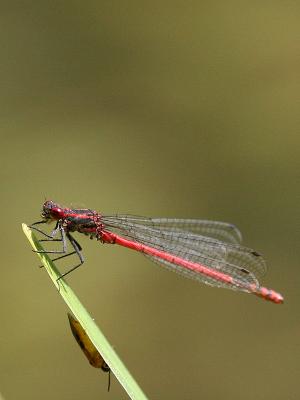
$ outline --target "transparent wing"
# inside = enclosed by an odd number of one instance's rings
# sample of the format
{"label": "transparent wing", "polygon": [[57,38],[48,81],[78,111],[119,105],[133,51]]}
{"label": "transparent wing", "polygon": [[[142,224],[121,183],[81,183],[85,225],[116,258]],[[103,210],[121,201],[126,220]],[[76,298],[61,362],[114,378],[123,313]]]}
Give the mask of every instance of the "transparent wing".
{"label": "transparent wing", "polygon": [[266,272],[266,265],[262,256],[252,249],[240,245],[241,235],[239,231],[234,225],[222,222],[190,219],[180,219],[150,218],[120,215],[121,216],[103,216],[103,221],[107,228],[122,236],[189,261],[200,264],[212,270],[221,272],[232,276],[235,280],[235,284],[224,283],[217,279],[203,275],[167,261],[157,256],[147,255],[153,261],[191,278],[212,285],[247,291],[244,287],[250,284],[259,285],[258,278]]}
{"label": "transparent wing", "polygon": [[119,228],[123,231],[128,231],[134,229],[139,229],[142,227],[160,231],[173,232],[179,231],[183,234],[183,232],[198,235],[202,235],[206,236],[230,243],[240,243],[242,239],[242,235],[236,226],[232,224],[224,222],[206,220],[194,219],[150,218],[138,216],[124,215],[114,215],[112,216],[103,216],[102,219],[105,224],[109,226]]}

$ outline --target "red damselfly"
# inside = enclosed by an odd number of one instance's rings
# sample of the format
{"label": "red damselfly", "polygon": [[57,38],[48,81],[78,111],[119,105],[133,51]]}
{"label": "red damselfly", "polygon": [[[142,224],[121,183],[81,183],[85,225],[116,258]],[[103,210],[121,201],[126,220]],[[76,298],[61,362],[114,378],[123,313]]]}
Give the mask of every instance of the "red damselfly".
{"label": "red damselfly", "polygon": [[[222,222],[193,219],[150,218],[127,215],[102,215],[90,209],[74,209],[62,207],[49,199],[43,205],[42,216],[43,220],[32,224],[31,228],[47,237],[41,241],[62,241],[62,249],[58,251],[44,251],[47,253],[64,254],[55,260],[74,254],[79,257],[79,262],[60,277],[65,276],[84,263],[81,245],[72,237],[71,232],[83,233],[106,244],[117,244],[141,252],[153,261],[181,274],[212,286],[228,288],[253,294],[275,303],[283,303],[283,297],[272,289],[268,289],[260,285],[259,278],[266,272],[266,265],[262,256],[254,250],[240,245],[241,235],[239,231],[234,225]],[[35,226],[52,221],[56,221],[56,226],[50,235]],[[67,254],[67,238],[74,250]]]}
{"label": "red damselfly", "polygon": [[72,314],[68,313],[68,317],[71,330],[74,337],[87,358],[89,362],[93,367],[101,369],[103,371],[108,373],[108,392],[110,388],[110,368],[101,355],[83,328],[80,323]]}

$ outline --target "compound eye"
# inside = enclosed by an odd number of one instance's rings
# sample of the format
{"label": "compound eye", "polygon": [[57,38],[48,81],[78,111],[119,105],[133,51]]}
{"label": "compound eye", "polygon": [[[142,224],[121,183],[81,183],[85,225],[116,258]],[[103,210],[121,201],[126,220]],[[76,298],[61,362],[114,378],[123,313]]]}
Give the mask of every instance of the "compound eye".
{"label": "compound eye", "polygon": [[52,201],[46,201],[44,204],[43,209],[46,210],[51,210],[53,208],[54,204]]}
{"label": "compound eye", "polygon": [[51,214],[54,207],[54,205],[53,201],[47,201],[43,204],[42,217],[46,219],[50,219],[51,218]]}

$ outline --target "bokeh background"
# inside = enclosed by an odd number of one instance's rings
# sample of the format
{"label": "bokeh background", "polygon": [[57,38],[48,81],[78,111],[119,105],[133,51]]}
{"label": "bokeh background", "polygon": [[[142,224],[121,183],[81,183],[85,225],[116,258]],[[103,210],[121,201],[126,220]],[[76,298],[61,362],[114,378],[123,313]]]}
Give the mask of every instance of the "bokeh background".
{"label": "bokeh background", "polygon": [[200,218],[230,221],[241,229],[246,244],[263,253],[270,267],[263,283],[283,293],[287,302],[280,307],[253,296],[200,285],[159,268],[140,255],[121,248],[104,246],[81,237],[87,263],[67,279],[91,313],[150,399],[273,399],[300,399],[299,232],[299,115],[300,69],[299,46],[299,3],[292,1],[278,2],[126,1],[29,1],[2,3],[0,18],[1,45],[0,150],[2,243],[1,250],[1,357],[0,362],[1,392],[5,399],[128,399],[113,377],[111,392],[107,394],[107,376],[89,366],[70,333],[65,306],[45,272],[38,268],[38,261],[21,230],[21,223],[38,221],[43,200],[49,198],[66,205],[86,206],[107,213],[130,213],[139,215]]}

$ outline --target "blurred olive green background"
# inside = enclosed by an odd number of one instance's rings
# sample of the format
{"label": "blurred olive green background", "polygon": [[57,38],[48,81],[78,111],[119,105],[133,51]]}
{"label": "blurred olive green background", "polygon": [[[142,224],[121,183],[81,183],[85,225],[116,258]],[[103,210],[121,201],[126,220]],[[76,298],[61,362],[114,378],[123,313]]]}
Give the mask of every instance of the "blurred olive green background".
{"label": "blurred olive green background", "polygon": [[125,249],[101,245],[84,237],[79,239],[85,250],[86,264],[69,277],[69,281],[150,399],[273,399],[299,399],[300,355],[299,274],[299,40],[299,2],[226,2],[64,1],[2,3],[0,16],[1,46],[1,93],[0,97],[2,246],[1,253],[1,391],[5,399],[128,399],[113,377],[111,392],[107,393],[107,376],[89,366],[69,331],[65,306],[44,271],[38,268],[38,261],[21,230],[21,222],[39,221],[41,205],[46,197],[66,205],[86,206],[108,214],[126,212],[140,215],[201,218],[229,221],[240,226],[246,244],[263,253],[270,267],[263,283],[284,294],[286,302],[280,307],[249,295],[203,286],[159,268],[140,255]]}

